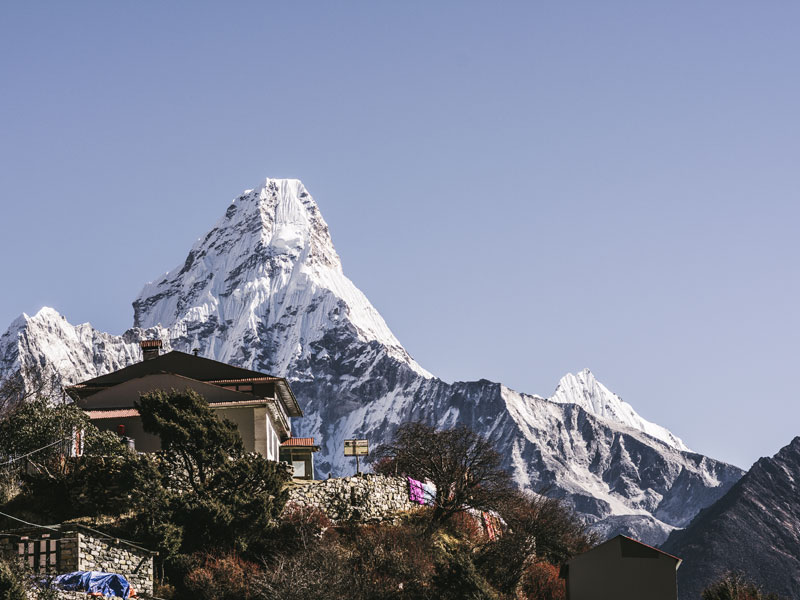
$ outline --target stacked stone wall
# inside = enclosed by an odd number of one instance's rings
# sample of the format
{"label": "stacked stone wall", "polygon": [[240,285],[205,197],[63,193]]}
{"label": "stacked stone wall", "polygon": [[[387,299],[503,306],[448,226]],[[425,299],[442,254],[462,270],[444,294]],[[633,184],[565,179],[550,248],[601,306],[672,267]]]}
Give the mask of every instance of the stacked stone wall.
{"label": "stacked stone wall", "polygon": [[147,552],[109,538],[97,537],[80,531],[77,535],[78,570],[113,572],[124,576],[138,593],[152,595],[153,591],[153,555]]}
{"label": "stacked stone wall", "polygon": [[410,501],[407,478],[401,477],[394,477],[372,474],[363,475],[344,478],[335,478],[319,481],[300,482],[291,489],[284,514],[292,509],[309,507],[321,510],[335,523],[348,521],[365,522],[377,522],[392,519],[401,513],[421,507]]}

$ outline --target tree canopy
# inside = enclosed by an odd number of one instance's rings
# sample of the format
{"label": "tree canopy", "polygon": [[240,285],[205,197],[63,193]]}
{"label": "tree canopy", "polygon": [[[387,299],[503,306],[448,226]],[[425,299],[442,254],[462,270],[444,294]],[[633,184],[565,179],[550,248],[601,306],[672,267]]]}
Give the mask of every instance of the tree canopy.
{"label": "tree canopy", "polygon": [[[192,390],[157,391],[142,395],[136,403],[146,432],[159,436],[162,448],[156,455],[166,496],[154,510],[170,514],[169,523],[181,528],[180,552],[187,553],[214,548],[226,548],[238,551],[246,551],[263,536],[264,532],[283,509],[288,493],[284,488],[290,477],[282,466],[256,453],[246,453],[236,425],[231,420],[219,419],[203,397]],[[173,540],[178,532],[168,531]]]}
{"label": "tree canopy", "polygon": [[236,425],[231,420],[218,418],[203,397],[192,389],[181,391],[156,391],[142,395],[135,405],[140,413],[144,430],[159,437],[161,444],[160,457],[170,465],[174,475],[185,481],[198,495],[203,493],[216,471],[225,466],[230,458],[240,458],[244,452],[243,444]]}

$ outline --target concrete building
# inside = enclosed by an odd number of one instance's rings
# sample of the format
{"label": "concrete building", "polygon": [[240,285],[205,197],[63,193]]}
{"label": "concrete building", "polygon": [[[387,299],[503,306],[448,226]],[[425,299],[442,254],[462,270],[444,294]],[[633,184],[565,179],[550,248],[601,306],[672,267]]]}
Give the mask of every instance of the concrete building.
{"label": "concrete building", "polygon": [[[176,351],[160,354],[161,340],[149,340],[141,343],[144,357],[142,361],[117,371],[88,380],[67,388],[67,392],[88,415],[97,428],[116,432],[129,438],[137,451],[152,452],[161,449],[158,437],[145,432],[135,403],[142,394],[159,390],[192,390],[201,395],[221,418],[226,418],[236,423],[246,451],[259,453],[271,460],[280,461],[281,446],[292,439],[291,419],[301,417],[303,413],[286,379],[264,374],[195,355]],[[303,477],[313,478],[313,464],[310,453],[319,449],[309,438],[303,438],[306,443],[294,451],[291,459],[303,462]]]}

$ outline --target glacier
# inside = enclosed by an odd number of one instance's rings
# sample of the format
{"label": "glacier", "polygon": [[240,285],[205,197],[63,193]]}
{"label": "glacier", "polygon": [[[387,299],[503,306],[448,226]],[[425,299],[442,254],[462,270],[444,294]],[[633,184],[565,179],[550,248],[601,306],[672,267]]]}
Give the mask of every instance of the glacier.
{"label": "glacier", "polygon": [[447,383],[427,371],[410,356],[366,297],[345,275],[319,207],[298,179],[268,179],[234,199],[216,225],[193,245],[184,262],[146,285],[133,303],[133,328],[118,336],[97,331],[87,323],[75,326],[50,307],[14,321],[0,339],[0,369],[6,372],[48,367],[68,384],[115,370],[140,359],[139,339],[162,338],[166,349],[197,350],[202,356],[289,378],[306,416],[294,421],[295,435],[316,437],[322,448],[316,459],[318,474],[346,475],[354,468],[341,453],[344,438],[365,437],[374,445],[389,438],[398,424],[414,418],[443,428],[463,424],[494,440],[518,486],[564,499],[603,535],[626,533],[649,543],[661,543],[673,529],[685,526],[695,514],[724,494],[743,473],[737,467],[694,453],[672,432],[641,417],[586,370],[564,376],[549,398],[521,393],[489,380]]}

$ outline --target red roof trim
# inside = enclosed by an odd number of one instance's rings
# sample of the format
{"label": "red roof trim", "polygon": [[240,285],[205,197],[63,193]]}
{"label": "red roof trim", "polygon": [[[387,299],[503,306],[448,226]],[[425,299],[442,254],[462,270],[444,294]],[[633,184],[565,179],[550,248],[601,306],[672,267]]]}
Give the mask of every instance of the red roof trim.
{"label": "red roof trim", "polygon": [[289,446],[298,446],[302,447],[315,446],[313,437],[308,437],[304,438],[290,438],[282,442],[280,445],[284,447]]}
{"label": "red roof trim", "polygon": [[205,383],[217,385],[248,383],[256,383],[280,381],[283,378],[268,376],[263,377],[259,377],[241,378],[233,379],[213,380],[205,381]]}

